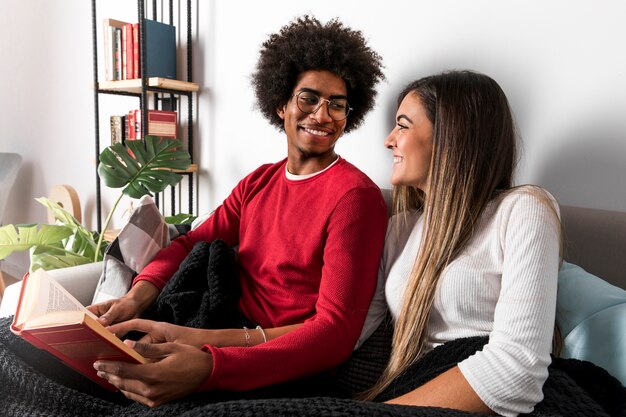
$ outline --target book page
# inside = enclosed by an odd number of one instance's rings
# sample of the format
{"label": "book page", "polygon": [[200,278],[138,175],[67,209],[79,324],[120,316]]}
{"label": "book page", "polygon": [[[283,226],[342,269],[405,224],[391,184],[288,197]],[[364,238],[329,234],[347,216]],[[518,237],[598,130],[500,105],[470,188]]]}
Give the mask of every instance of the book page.
{"label": "book page", "polygon": [[29,275],[26,279],[26,283],[27,287],[23,294],[24,300],[22,300],[24,307],[20,309],[19,316],[20,325],[32,319],[44,316],[51,313],[65,311],[80,311],[93,315],[64,288],[50,277],[45,271],[40,269]]}

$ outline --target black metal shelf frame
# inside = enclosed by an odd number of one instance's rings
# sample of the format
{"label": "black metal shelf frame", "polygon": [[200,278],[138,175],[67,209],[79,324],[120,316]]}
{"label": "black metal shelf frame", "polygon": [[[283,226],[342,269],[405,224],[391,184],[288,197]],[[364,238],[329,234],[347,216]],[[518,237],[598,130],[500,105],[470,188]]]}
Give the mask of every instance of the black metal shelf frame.
{"label": "black metal shelf frame", "polygon": [[[147,86],[147,78],[142,76],[141,89],[139,93],[124,91],[100,89],[98,75],[98,23],[96,6],[97,0],[92,0],[92,31],[94,95],[95,129],[96,190],[97,231],[102,231],[101,182],[97,170],[99,162],[100,147],[99,102],[101,94],[110,95],[130,96],[139,98],[142,120],[141,127],[143,136],[147,135],[147,123],[148,93],[152,94],[154,98],[153,108],[158,108],[159,101],[163,100],[162,95],[170,95],[169,101],[175,106],[173,110],[178,110],[180,97],[186,97],[187,105],[187,149],[191,157],[191,161],[194,162],[193,145],[193,92],[157,87]],[[145,0],[137,0],[138,18],[141,38],[140,43],[140,50],[142,55],[140,60],[141,74],[145,74],[145,66],[146,58],[144,21],[146,17]],[[192,37],[191,0],[187,0],[187,45],[186,49],[187,67],[186,82],[192,82]],[[180,174],[188,177],[188,213],[193,214],[194,194],[194,172],[185,172]],[[176,213],[176,188],[182,185],[171,187],[171,214]],[[152,20],[157,20],[157,0],[152,0]],[[169,24],[173,26],[173,0],[169,0]],[[159,196],[155,195],[155,201],[159,206]]]}

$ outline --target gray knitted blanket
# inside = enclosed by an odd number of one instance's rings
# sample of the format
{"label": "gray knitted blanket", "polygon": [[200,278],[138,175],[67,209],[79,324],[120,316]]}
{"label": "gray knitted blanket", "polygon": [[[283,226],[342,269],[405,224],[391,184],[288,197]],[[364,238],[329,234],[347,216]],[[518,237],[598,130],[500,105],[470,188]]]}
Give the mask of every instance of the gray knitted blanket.
{"label": "gray knitted blanket", "polygon": [[[219,393],[195,394],[181,401],[171,403],[152,409],[126,400],[121,394],[105,392],[95,384],[61,365],[48,352],[40,351],[10,333],[8,319],[0,319],[0,415],[8,417],[47,416],[69,417],[82,416],[257,416],[316,416],[376,416],[477,417],[477,414],[437,408],[388,405],[376,402],[365,402],[329,396],[320,397],[282,398],[273,391],[274,398],[270,398],[262,391],[247,393]],[[530,416],[541,417],[621,417],[626,416],[626,389],[605,371],[588,362],[556,358],[550,368],[550,375],[544,387],[545,398]],[[382,395],[380,399],[392,397],[411,390],[449,368],[481,347],[485,342],[484,338],[459,339],[444,345],[426,355]],[[368,370],[354,368],[351,375],[369,375]]]}
{"label": "gray knitted blanket", "polygon": [[[189,416],[312,416],[382,416],[475,417],[480,415],[447,409],[390,405],[379,402],[412,390],[445,371],[482,348],[487,338],[460,339],[443,345],[428,353],[399,378],[374,402],[363,402],[350,399],[351,395],[370,387],[377,379],[385,364],[389,351],[391,328],[389,322],[384,322],[369,340],[348,361],[333,372],[274,387],[243,393],[214,392],[194,394],[182,400],[151,409],[128,400],[119,393],[111,393],[61,364],[51,355],[34,347],[11,333],[9,327],[11,319],[0,319],[0,416],[13,417],[44,416],[72,417],[81,416]],[[626,417],[626,388],[604,370],[588,362],[566,359],[554,358],[544,388],[544,399],[529,416],[536,417]],[[212,282],[220,271],[233,271],[230,262],[224,262],[226,250],[214,246],[213,260],[203,261],[204,257],[211,257],[211,248],[205,244],[194,249],[173,280],[161,303],[161,309],[174,317],[181,317],[180,305],[212,305],[222,309],[220,292],[226,297],[237,289],[216,290]],[[206,270],[208,285],[200,286],[197,295],[186,284],[188,275],[198,273],[198,268]],[[190,325],[202,320],[203,310],[198,310],[183,317]],[[197,303],[188,303],[193,298]]]}

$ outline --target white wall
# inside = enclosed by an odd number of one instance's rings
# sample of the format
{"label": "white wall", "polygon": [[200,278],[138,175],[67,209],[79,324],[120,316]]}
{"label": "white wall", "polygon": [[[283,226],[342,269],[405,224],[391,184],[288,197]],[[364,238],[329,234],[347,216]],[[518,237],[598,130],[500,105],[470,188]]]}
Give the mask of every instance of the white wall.
{"label": "white wall", "polygon": [[447,69],[473,69],[489,74],[499,82],[509,97],[523,141],[522,157],[519,167],[518,182],[533,182],[547,187],[564,204],[626,211],[626,55],[622,52],[626,31],[626,3],[622,1],[544,1],[442,0],[435,2],[390,0],[382,2],[344,1],[297,2],[285,0],[268,2],[212,2],[200,26],[209,28],[212,46],[207,52],[213,65],[205,66],[207,86],[212,93],[205,103],[210,115],[203,140],[206,145],[215,202],[224,197],[241,176],[261,163],[280,159],[285,153],[284,139],[252,110],[253,97],[248,76],[253,70],[260,42],[297,15],[310,12],[324,21],[336,16],[348,25],[362,30],[372,45],[384,58],[388,83],[381,85],[377,106],[361,129],[341,139],[338,145],[339,152],[364,170],[381,186],[387,186],[392,157],[383,147],[382,142],[392,125],[397,92],[408,82],[425,75]]}
{"label": "white wall", "polygon": [[[286,155],[285,138],[255,111],[250,79],[262,41],[300,14],[310,13],[324,21],[337,16],[348,26],[362,30],[373,48],[383,56],[387,81],[380,86],[377,106],[366,119],[363,127],[339,140],[337,151],[369,174],[380,187],[387,187],[392,158],[381,144],[392,125],[397,92],[410,80],[446,69],[474,69],[493,76],[508,94],[524,144],[517,181],[538,183],[546,187],[564,204],[626,211],[626,56],[624,52],[626,2],[619,0],[553,0],[549,1],[443,0],[435,2],[390,0],[379,2],[320,0],[314,3],[285,0],[260,1],[196,0],[195,81],[200,82],[195,148],[201,168],[199,198],[200,211],[207,211],[222,201],[239,179],[262,163],[277,161]],[[0,151],[20,152],[25,159],[3,223],[45,221],[45,212],[32,198],[46,194],[53,184],[70,183],[80,192],[87,225],[94,227],[94,174],[91,12],[89,1],[0,0],[4,18],[0,30],[0,92]],[[99,0],[99,17],[137,20],[133,1]],[[102,99],[104,116],[128,104]],[[104,189],[107,211],[116,192]]]}

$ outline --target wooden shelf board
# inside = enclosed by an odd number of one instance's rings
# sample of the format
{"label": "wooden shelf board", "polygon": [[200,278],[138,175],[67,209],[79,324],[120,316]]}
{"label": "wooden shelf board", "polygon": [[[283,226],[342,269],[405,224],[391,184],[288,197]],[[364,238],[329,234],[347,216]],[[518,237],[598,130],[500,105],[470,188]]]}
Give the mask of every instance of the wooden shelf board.
{"label": "wooden shelf board", "polygon": [[[199,91],[199,84],[177,80],[174,80],[166,78],[153,77],[148,79],[147,82],[148,87],[152,87],[175,90],[186,92],[194,92]],[[99,82],[97,87],[101,90],[118,91],[133,93],[141,93],[141,79],[131,79],[129,80],[111,81]]]}
{"label": "wooden shelf board", "polygon": [[197,173],[198,171],[198,165],[196,164],[190,164],[188,168],[185,170],[173,170],[173,172],[186,173]]}

